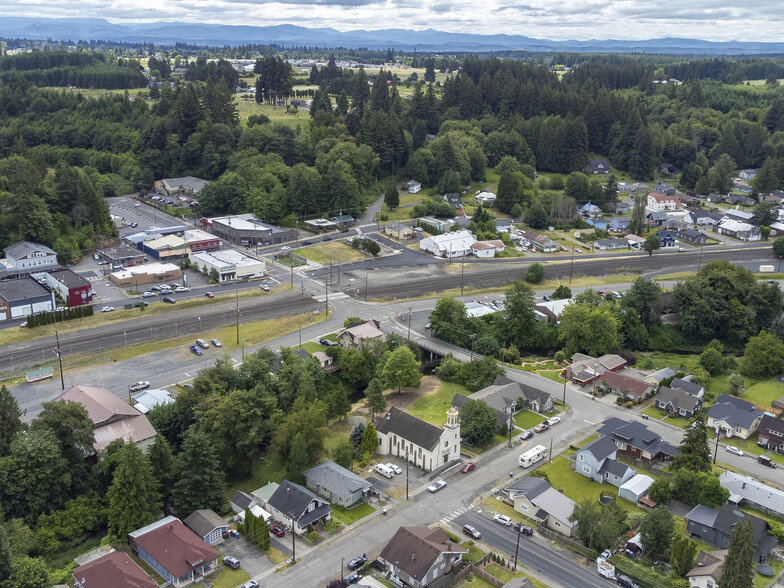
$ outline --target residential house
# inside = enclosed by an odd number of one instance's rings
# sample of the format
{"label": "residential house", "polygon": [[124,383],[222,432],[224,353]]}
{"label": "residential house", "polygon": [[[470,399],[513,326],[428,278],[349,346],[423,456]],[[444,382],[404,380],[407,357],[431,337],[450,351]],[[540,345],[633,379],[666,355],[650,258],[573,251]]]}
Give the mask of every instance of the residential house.
{"label": "residential house", "polygon": [[74,588],[158,588],[158,585],[128,554],[113,550],[79,566],[71,572],[74,579]]}
{"label": "residential house", "polygon": [[239,513],[244,512],[246,508],[249,508],[256,503],[253,497],[242,491],[238,490],[231,497],[229,502],[232,509],[235,513]]}
{"label": "residential house", "polygon": [[717,193],[711,193],[707,195],[706,200],[709,203],[722,203],[726,200],[724,195]]}
{"label": "residential house", "polygon": [[645,461],[657,461],[669,459],[679,454],[678,449],[663,440],[661,436],[651,431],[643,424],[636,421],[625,421],[616,417],[610,417],[605,420],[597,432],[602,435],[611,437],[617,446],[620,452]]}
{"label": "residential house", "polygon": [[740,171],[738,176],[740,180],[748,181],[753,180],[757,174],[757,170],[753,169],[745,169]]}
{"label": "residential house", "polygon": [[653,187],[653,192],[661,194],[668,196],[673,196],[677,193],[675,189],[669,185],[665,183],[656,183]]}
{"label": "residential house", "polygon": [[534,311],[537,321],[542,322],[548,322],[557,323],[561,314],[566,307],[573,303],[573,299],[565,299],[545,301],[536,302]]}
{"label": "residential house", "polygon": [[646,211],[646,219],[647,223],[651,226],[660,226],[664,223],[668,221],[668,216],[666,211],[661,211],[656,210],[652,211]]}
{"label": "residential house", "polygon": [[458,193],[446,193],[443,197],[444,202],[456,208],[462,208],[463,205],[461,195]]}
{"label": "residential house", "polygon": [[638,182],[634,183],[623,182],[619,182],[618,189],[620,193],[630,193],[647,189],[647,186],[643,183]]}
{"label": "residential house", "polygon": [[750,521],[752,527],[755,563],[764,563],[772,550],[776,547],[778,540],[768,534],[769,524],[764,520],[744,512],[729,503],[725,503],[717,511],[702,504],[697,506],[684,516],[687,521],[687,530],[690,535],[721,549],[728,549],[731,534],[735,525],[744,520]]}
{"label": "residential house", "polygon": [[618,494],[619,498],[623,498],[635,504],[647,495],[649,489],[653,482],[653,478],[644,474],[637,474],[620,486]]}
{"label": "residential house", "polygon": [[34,313],[53,311],[56,307],[54,293],[43,286],[35,279],[29,276],[18,279],[0,281],[0,321],[22,318]]}
{"label": "residential house", "polygon": [[611,168],[609,162],[605,159],[590,159],[585,171],[589,174],[594,174],[605,175],[609,173]]}
{"label": "residential house", "polygon": [[749,401],[723,394],[717,397],[714,403],[707,412],[707,426],[716,430],[720,429],[725,437],[737,437],[746,439],[758,429],[763,413],[755,408],[754,404]]}
{"label": "residential house", "polygon": [[378,559],[385,567],[389,578],[398,585],[419,588],[430,585],[452,572],[453,568],[459,564],[467,550],[451,540],[443,529],[426,527],[400,527],[381,552]]}
{"label": "residential house", "polygon": [[[734,190],[741,193],[740,195],[730,194],[730,200],[732,204],[740,204],[746,206],[750,206],[754,205],[755,201],[747,196],[753,192],[753,187],[748,183],[735,177],[733,180],[733,186]],[[735,198],[742,195],[743,199],[739,198]]]}
{"label": "residential house", "polygon": [[432,471],[453,460],[459,459],[461,443],[459,413],[453,406],[447,410],[447,422],[442,429],[393,407],[388,412],[377,427],[378,446],[376,452],[380,455],[391,455],[403,458],[426,471]]}
{"label": "residential house", "polygon": [[700,206],[700,199],[695,195],[680,194],[676,194],[676,197],[686,206],[696,207]]}
{"label": "residential house", "polygon": [[608,221],[604,219],[587,218],[585,221],[589,226],[593,227],[602,231],[608,230]]}
{"label": "residential house", "polygon": [[700,226],[712,226],[723,218],[723,214],[701,210],[692,210],[683,218],[684,222]]}
{"label": "residential house", "polygon": [[85,408],[94,427],[94,451],[98,453],[103,450],[113,441],[120,439],[126,442],[133,441],[143,450],[153,443],[156,435],[156,431],[145,416],[136,408],[132,407],[103,387],[97,386],[74,385],[52,396],[49,400],[62,402],[69,401],[77,402]]}
{"label": "residential house", "polygon": [[471,250],[472,254],[479,258],[490,258],[494,257],[496,251],[503,252],[505,247],[502,241],[498,240],[489,240],[487,241],[476,241],[471,246]]}
{"label": "residential house", "polygon": [[216,545],[224,542],[224,536],[227,532],[228,523],[211,509],[198,509],[183,521],[185,525],[205,541],[208,545]]}
{"label": "residential house", "polygon": [[131,547],[137,552],[138,556],[166,581],[170,585],[176,587],[186,586],[202,580],[207,576],[220,569],[217,563],[220,554],[189,529],[176,517],[169,516],[128,534]]}
{"label": "residential house", "polygon": [[649,375],[644,378],[645,381],[653,384],[657,386],[660,385],[663,380],[670,378],[674,378],[675,372],[671,368],[667,367],[656,371]]}
{"label": "residential house", "polygon": [[147,414],[153,408],[160,405],[172,404],[175,400],[167,390],[157,389],[147,389],[135,394],[132,398],[134,407],[142,414]]}
{"label": "residential house", "polygon": [[427,232],[434,233],[446,233],[450,232],[454,223],[451,219],[441,219],[431,216],[422,217],[417,220],[417,226],[424,228]]}
{"label": "residential house", "polygon": [[672,248],[676,247],[677,241],[677,234],[675,231],[668,229],[659,229],[656,233],[660,240],[662,249]]}
{"label": "residential house", "polygon": [[678,231],[677,235],[680,240],[689,243],[693,245],[705,245],[707,242],[707,236],[703,233],[694,229],[686,228]]}
{"label": "residential house", "polygon": [[555,531],[567,536],[572,536],[576,533],[577,523],[569,520],[575,507],[576,503],[553,488],[546,479],[537,477],[523,477],[505,488],[509,498],[513,503],[515,510]]}
{"label": "residential house", "polygon": [[623,237],[629,244],[632,249],[640,249],[645,240],[643,237],[633,234],[628,234]]}
{"label": "residential house", "polygon": [[636,471],[632,468],[616,460],[618,448],[613,440],[609,437],[604,436],[593,441],[578,450],[573,456],[576,472],[596,482],[602,483],[606,482],[619,487],[635,475]]}
{"label": "residential house", "polygon": [[758,444],[762,445],[767,449],[779,452],[784,452],[784,420],[778,419],[768,414],[763,414],[758,427]]}
{"label": "residential house", "polygon": [[759,241],[761,238],[760,228],[751,224],[730,219],[726,219],[714,225],[714,231],[720,234],[726,235],[730,237],[744,241]]}
{"label": "residential house", "polygon": [[662,211],[677,210],[683,206],[682,202],[675,196],[674,191],[671,195],[655,192],[649,193],[647,201],[647,208],[652,211]]}
{"label": "residential house", "polygon": [[607,371],[618,371],[626,365],[626,360],[615,354],[606,354],[598,358],[579,353],[575,353],[571,358],[571,363],[566,367],[565,372],[566,378],[583,386],[594,381],[603,373]]}
{"label": "residential house", "polygon": [[744,501],[751,507],[784,519],[784,491],[766,484],[751,477],[727,470],[719,476],[720,485],[730,491],[729,502],[739,505]]}
{"label": "residential house", "polygon": [[338,336],[338,341],[343,348],[354,349],[359,349],[364,347],[374,341],[385,341],[386,337],[380,329],[377,321],[373,320],[367,320],[360,324],[343,330]]}
{"label": "residential house", "polygon": [[686,418],[692,418],[702,405],[701,399],[688,393],[681,389],[675,389],[666,386],[662,386],[656,395],[655,402],[657,408],[670,414]]}
{"label": "residential house", "polygon": [[535,249],[546,253],[555,252],[558,248],[558,244],[547,236],[539,234],[538,232],[531,230],[527,230],[522,232],[525,242],[531,247]]}
{"label": "residential house", "polygon": [[588,202],[578,207],[578,213],[582,216],[586,218],[596,218],[601,216],[602,214],[600,207],[591,203],[592,202]]}
{"label": "residential house", "polygon": [[609,229],[614,232],[622,233],[626,233],[628,230],[628,226],[630,221],[630,217],[612,217],[609,222]]}
{"label": "residential house", "polygon": [[409,225],[397,221],[393,221],[384,226],[384,231],[387,235],[400,240],[409,239],[413,237],[413,228]]}
{"label": "residential house", "polygon": [[593,249],[601,251],[608,251],[624,249],[629,249],[630,247],[629,242],[625,239],[619,239],[607,239],[597,240],[593,242]]}
{"label": "residential house", "polygon": [[630,400],[635,401],[647,398],[655,392],[656,386],[644,381],[625,374],[609,371],[604,371],[596,381],[597,386],[602,386],[611,393],[621,396],[625,400]]}
{"label": "residential house", "polygon": [[709,552],[701,550],[697,556],[697,565],[685,574],[689,582],[689,588],[719,588],[718,583],[721,577],[723,564],[728,553],[728,549]]}
{"label": "residential house", "polygon": [[340,367],[335,361],[334,357],[331,356],[322,351],[317,351],[312,354],[312,357],[319,361],[320,364],[325,373],[330,374],[339,371]]}
{"label": "residential house", "polygon": [[770,228],[771,230],[770,237],[778,237],[784,235],[784,223],[780,222],[771,223]]}
{"label": "residential house", "polygon": [[754,217],[754,213],[750,211],[735,209],[727,209],[724,213],[725,218],[737,221],[748,223],[753,223]]}
{"label": "residential house", "polygon": [[407,193],[412,194],[417,194],[421,190],[422,186],[420,182],[415,180],[411,180],[407,182],[406,187]]}
{"label": "residential house", "polygon": [[608,204],[608,207],[612,213],[617,214],[627,214],[633,207],[633,203],[627,200],[621,200],[623,201],[612,202]]}
{"label": "residential house", "polygon": [[481,205],[488,207],[493,205],[497,198],[495,194],[483,190],[475,196],[474,200],[476,204]]}
{"label": "residential house", "polygon": [[316,494],[325,498],[334,504],[348,508],[360,502],[370,491],[372,487],[371,483],[332,461],[327,461],[305,471],[304,475],[307,487]]}
{"label": "residential house", "polygon": [[4,258],[0,260],[0,277],[4,279],[25,277],[33,273],[60,269],[57,259],[57,253],[47,246],[27,241],[20,241],[3,249]]}
{"label": "residential house", "polygon": [[161,193],[171,196],[176,194],[189,195],[197,195],[210,182],[191,176],[186,177],[163,179],[154,182],[154,187]]}
{"label": "residential house", "polygon": [[670,382],[670,387],[674,389],[680,389],[693,396],[702,399],[706,388],[690,380],[691,376],[687,376],[686,378],[675,378]]}
{"label": "residential house", "polygon": [[450,220],[452,227],[456,226],[462,229],[467,229],[472,221],[472,217],[464,216],[459,214]]}
{"label": "residential house", "polygon": [[298,535],[306,534],[308,525],[320,525],[331,520],[331,507],[327,502],[314,494],[308,489],[287,480],[283,480],[264,503],[260,503],[260,506],[269,512],[275,520],[284,523],[286,527]]}
{"label": "residential house", "polygon": [[446,233],[426,238],[419,241],[419,246],[420,250],[429,252],[438,257],[443,257],[449,259],[466,256],[471,253],[471,245],[477,241],[476,236],[468,230],[460,230],[452,232]]}

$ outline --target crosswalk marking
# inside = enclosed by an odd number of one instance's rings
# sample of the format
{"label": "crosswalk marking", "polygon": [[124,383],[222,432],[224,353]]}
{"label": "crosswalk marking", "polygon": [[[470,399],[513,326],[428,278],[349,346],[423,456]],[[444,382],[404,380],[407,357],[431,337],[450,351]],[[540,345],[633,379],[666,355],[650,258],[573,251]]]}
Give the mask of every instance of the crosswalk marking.
{"label": "crosswalk marking", "polygon": [[[350,297],[348,294],[342,293],[335,293],[328,296],[329,300],[346,299]],[[321,302],[325,302],[326,298],[326,295],[314,295],[313,297],[316,301]]]}
{"label": "crosswalk marking", "polygon": [[470,510],[475,508],[473,504],[466,507],[461,507],[453,511],[448,515],[440,519],[443,524],[447,524],[459,516]]}

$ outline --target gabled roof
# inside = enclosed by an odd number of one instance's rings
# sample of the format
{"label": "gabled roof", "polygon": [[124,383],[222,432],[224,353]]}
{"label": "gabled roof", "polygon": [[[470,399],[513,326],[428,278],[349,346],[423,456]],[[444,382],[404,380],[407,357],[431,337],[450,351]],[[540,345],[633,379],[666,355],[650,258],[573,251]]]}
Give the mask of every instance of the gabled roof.
{"label": "gabled roof", "polygon": [[516,495],[525,497],[529,500],[531,500],[551,487],[550,483],[544,478],[536,476],[522,477],[505,488],[506,490]]}
{"label": "gabled roof", "polygon": [[377,427],[377,432],[384,434],[395,434],[403,439],[426,449],[431,450],[439,443],[443,430],[418,418],[408,414],[393,406],[385,416]]}
{"label": "gabled roof", "polygon": [[596,460],[600,462],[614,454],[618,449],[613,440],[607,436],[603,436],[580,448],[576,453],[587,452],[591,453]]}
{"label": "gabled roof", "polygon": [[576,526],[576,522],[569,521],[569,517],[572,515],[573,511],[576,506],[575,502],[553,488],[549,488],[531,500],[532,504],[549,515],[555,517],[561,522],[570,527]]}
{"label": "gabled roof", "polygon": [[305,471],[304,475],[307,480],[328,489],[333,493],[343,496],[349,495],[359,491],[364,491],[369,489],[371,485],[368,481],[363,479],[347,469],[330,460]]}
{"label": "gabled roof", "polygon": [[239,509],[243,511],[255,502],[253,497],[242,491],[238,490],[237,489],[230,499],[230,503],[235,506]]}
{"label": "gabled roof", "polygon": [[226,521],[210,509],[200,509],[195,511],[188,517],[184,521],[185,525],[202,538],[210,534],[214,529],[228,526]]}
{"label": "gabled roof", "polygon": [[185,576],[193,569],[201,566],[205,563],[217,560],[220,554],[184,525],[179,519],[170,516],[128,535],[134,539],[134,543],[146,552],[168,572],[175,577],[179,578]]}
{"label": "gabled roof", "polygon": [[766,433],[773,432],[778,433],[784,438],[784,420],[779,419],[764,413],[759,425],[758,430],[761,433]]}
{"label": "gabled roof", "polygon": [[718,550],[711,552],[701,551],[697,557],[697,565],[685,575],[687,578],[709,576],[717,582],[720,580],[723,563],[728,553],[728,550]]}
{"label": "gabled roof", "polygon": [[664,386],[659,389],[656,398],[657,402],[671,404],[675,411],[684,410],[690,412],[694,412],[699,408],[700,402],[699,398],[688,393],[681,389],[675,389]]}
{"label": "gabled roof", "polygon": [[[331,508],[306,488],[284,479],[266,503],[280,512],[293,517],[301,527],[303,527],[324,516],[330,512]],[[322,504],[309,512],[308,507],[314,500]]]}
{"label": "gabled roof", "polygon": [[20,241],[3,249],[6,257],[10,257],[16,259],[18,259],[37,251],[45,253],[48,255],[56,255],[56,252],[44,245],[39,244],[26,241]]}
{"label": "gabled roof", "polygon": [[707,413],[708,417],[725,423],[733,428],[738,427],[747,429],[751,427],[756,419],[760,418],[764,414],[760,411],[755,409],[753,403],[727,395],[722,394],[717,397],[715,403],[709,409]]}
{"label": "gabled roof", "polygon": [[730,536],[735,525],[744,519],[750,522],[753,530],[755,547],[759,549],[763,540],[767,534],[768,524],[765,520],[741,511],[731,504],[725,502],[719,509],[714,524],[714,528]]}
{"label": "gabled roof", "polygon": [[607,435],[628,445],[637,449],[649,452],[653,457],[660,453],[671,456],[678,455],[679,451],[671,445],[663,441],[662,437],[650,430],[644,425],[636,421],[625,421],[616,417],[607,418],[597,432],[603,435]]}
{"label": "gabled roof", "polygon": [[384,548],[379,557],[418,581],[422,580],[441,554],[467,553],[467,551],[451,540],[442,528],[414,527],[400,527]]}
{"label": "gabled roof", "polygon": [[383,339],[385,336],[383,332],[379,329],[370,321],[367,321],[359,325],[346,329],[338,335],[349,334],[354,339],[360,340],[369,339]]}
{"label": "gabled roof", "polygon": [[627,375],[610,371],[606,371],[601,376],[598,381],[603,383],[612,388],[624,389],[634,396],[641,397],[653,386],[649,383]]}
{"label": "gabled roof", "polygon": [[655,380],[659,383],[665,379],[672,377],[676,374],[674,372],[670,367],[666,367],[661,369],[654,372],[647,377]]}
{"label": "gabled roof", "polygon": [[72,573],[75,580],[81,584],[82,588],[157,588],[158,584],[150,577],[142,569],[128,554],[117,551],[112,552],[97,559],[91,561],[74,569]]}
{"label": "gabled roof", "polygon": [[606,459],[599,470],[600,474],[608,473],[622,479],[631,468],[627,465],[613,459]]}
{"label": "gabled roof", "polygon": [[654,481],[653,478],[644,474],[636,474],[619,487],[619,489],[625,489],[630,491],[637,495],[647,491]]}
{"label": "gabled roof", "polygon": [[670,387],[674,389],[678,389],[682,390],[687,393],[694,396],[698,396],[705,391],[704,387],[692,381],[680,378],[674,378],[671,382]]}

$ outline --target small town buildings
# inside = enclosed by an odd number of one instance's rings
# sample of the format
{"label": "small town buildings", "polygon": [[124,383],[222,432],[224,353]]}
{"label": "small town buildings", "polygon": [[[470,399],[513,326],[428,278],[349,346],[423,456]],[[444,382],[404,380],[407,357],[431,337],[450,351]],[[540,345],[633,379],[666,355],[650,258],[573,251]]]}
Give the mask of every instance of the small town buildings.
{"label": "small town buildings", "polygon": [[598,206],[589,202],[582,205],[578,208],[578,213],[582,216],[586,218],[596,218],[602,216],[602,211]]}
{"label": "small town buildings", "polygon": [[536,302],[534,310],[537,321],[542,322],[550,322],[557,323],[561,314],[566,307],[573,303],[573,299],[565,299],[545,301],[540,301]]}
{"label": "small town buildings", "polygon": [[640,249],[645,240],[643,237],[631,233],[624,236],[624,238],[629,244],[632,249]]}
{"label": "small town buildings", "polygon": [[718,588],[718,583],[721,577],[723,564],[728,553],[727,549],[709,552],[701,550],[697,556],[697,565],[685,574],[689,582],[689,588]]}
{"label": "small town buildings", "polygon": [[784,420],[778,419],[768,414],[763,414],[758,427],[758,443],[767,449],[779,452],[784,452]]}
{"label": "small town buildings", "polygon": [[663,211],[654,210],[652,211],[646,211],[646,218],[647,223],[651,226],[663,226],[661,225],[669,220],[667,212]]}
{"label": "small town buildings", "polygon": [[327,219],[319,218],[317,219],[307,220],[303,222],[307,229],[318,232],[319,231],[324,231],[337,230],[339,225],[335,222]]}
{"label": "small town buildings", "polygon": [[412,194],[417,194],[421,190],[422,186],[420,182],[415,180],[409,180],[406,185],[407,193]]}
{"label": "small town buildings", "polygon": [[119,269],[122,265],[127,267],[142,264],[148,260],[147,255],[136,247],[126,244],[122,244],[115,247],[101,250],[97,253],[102,260],[108,262],[109,266],[115,269]]}
{"label": "small town buildings", "polygon": [[609,437],[603,436],[580,448],[574,455],[575,471],[580,474],[598,483],[609,483],[615,486],[619,487],[635,475],[636,471],[632,468],[616,460],[618,448],[613,440]]}
{"label": "small town buildings", "polygon": [[436,582],[452,572],[453,568],[460,563],[467,550],[451,540],[444,530],[440,528],[418,527],[400,527],[381,552],[378,559],[384,566],[390,579],[399,585],[420,588]]}
{"label": "small town buildings", "polygon": [[417,225],[430,233],[446,233],[452,230],[452,226],[456,223],[451,219],[441,219],[431,216],[428,216],[417,219]]}
{"label": "small town buildings", "polygon": [[577,523],[569,520],[576,506],[575,502],[553,488],[546,479],[537,477],[523,477],[506,487],[509,498],[513,503],[515,510],[555,531],[567,536],[571,536],[576,533]]}
{"label": "small town buildings", "polygon": [[609,162],[605,159],[601,158],[602,159],[590,159],[588,164],[586,168],[586,172],[590,174],[607,175],[610,171],[610,166]]}
{"label": "small town buildings", "polygon": [[612,231],[618,233],[624,233],[628,231],[628,226],[630,221],[630,217],[614,217],[609,220],[608,228]]}
{"label": "small town buildings", "polygon": [[185,257],[190,251],[187,241],[183,238],[176,235],[166,235],[158,238],[141,241],[138,245],[140,249],[154,259],[163,260],[179,259]]}
{"label": "small town buildings", "polygon": [[479,258],[490,258],[494,257],[496,251],[503,252],[505,247],[502,241],[498,240],[490,240],[486,241],[477,241],[471,244],[471,253]]}
{"label": "small town buildings", "polygon": [[653,478],[644,474],[636,474],[621,485],[619,488],[618,496],[635,504],[647,495],[649,489],[653,482]]}
{"label": "small town buildings", "polygon": [[312,354],[312,357],[318,361],[325,373],[330,374],[340,370],[339,366],[333,357],[329,355],[322,351],[317,351]]}
{"label": "small town buildings", "polygon": [[672,248],[676,247],[677,243],[677,232],[673,230],[667,229],[659,229],[656,233],[660,240],[661,248],[664,249]]}
{"label": "small town buildings", "polygon": [[143,450],[152,444],[156,435],[156,431],[145,416],[140,411],[126,403],[103,387],[97,386],[74,385],[52,396],[49,400],[61,402],[70,401],[76,402],[84,406],[93,425],[94,442],[93,448],[96,453],[101,451],[114,440],[121,439],[127,443],[133,441]]}
{"label": "small town buildings", "polygon": [[26,241],[21,241],[2,249],[5,257],[0,260],[0,278],[9,279],[25,277],[33,273],[59,269],[60,267],[57,261],[57,254],[51,249],[43,245]]}
{"label": "small town buildings", "polygon": [[341,214],[331,218],[331,221],[336,223],[340,228],[348,227],[356,223],[356,221],[352,215]]}
{"label": "small town buildings", "polygon": [[740,204],[746,206],[751,206],[754,204],[754,200],[745,196],[753,193],[753,187],[748,183],[739,179],[733,179],[733,186],[734,190],[741,193],[740,195],[731,194],[730,196],[731,204]]}
{"label": "small town buildings", "polygon": [[412,238],[414,232],[412,226],[397,221],[393,221],[384,226],[384,233],[396,239],[403,240]]}
{"label": "small town buildings", "polygon": [[449,259],[466,256],[471,253],[471,245],[476,242],[476,237],[469,230],[458,230],[460,231],[450,232],[426,238],[419,241],[419,246],[420,250],[429,252],[436,256]]}
{"label": "small town buildings", "polygon": [[71,572],[74,579],[74,588],[158,588],[158,585],[128,554],[113,550],[77,567]]}
{"label": "small town buildings", "polygon": [[610,417],[605,420],[597,432],[602,435],[608,436],[614,441],[620,452],[644,461],[654,461],[667,460],[679,454],[678,449],[663,440],[661,436],[651,431],[643,424],[636,421],[625,421],[616,417]]}
{"label": "small town buildings", "polygon": [[456,208],[462,208],[462,198],[460,194],[452,192],[454,193],[447,193],[443,195],[443,201],[452,206]]}
{"label": "small town buildings", "polygon": [[54,294],[32,277],[25,277],[16,279],[0,281],[0,321],[22,318],[34,313],[53,311],[56,307]]}
{"label": "small town buildings", "polygon": [[216,545],[224,542],[224,534],[227,533],[227,522],[211,509],[200,509],[195,511],[188,517],[184,520],[184,524],[201,538],[206,543],[210,545]]}
{"label": "small town buildings", "polygon": [[633,183],[623,182],[618,182],[618,191],[621,193],[630,193],[647,189],[647,186],[643,183],[637,182]]}
{"label": "small town buildings", "polygon": [[378,440],[376,452],[380,455],[390,455],[403,458],[426,471],[432,471],[453,460],[459,459],[461,446],[459,414],[453,406],[447,410],[447,422],[442,429],[393,407],[387,413],[376,428]]}
{"label": "small town buildings", "polygon": [[757,174],[757,170],[753,169],[745,169],[740,171],[738,176],[741,180],[745,181],[749,181],[754,179]]}
{"label": "small town buildings", "polygon": [[175,400],[167,390],[157,389],[146,389],[132,396],[134,406],[141,414],[147,414],[153,408],[160,405],[172,404]]}
{"label": "small town buildings", "polygon": [[476,204],[486,206],[492,206],[496,200],[496,195],[492,193],[483,190],[475,196],[474,200]]}
{"label": "small town buildings", "polygon": [[298,535],[305,533],[309,525],[318,525],[328,522],[331,518],[331,508],[327,502],[314,494],[308,489],[284,479],[274,490],[269,498],[259,505],[270,513],[275,520],[282,522],[291,530]]}
{"label": "small town buildings", "polygon": [[778,544],[778,540],[768,534],[769,524],[764,520],[744,512],[729,503],[725,503],[717,510],[699,504],[684,516],[687,522],[687,530],[690,535],[708,543],[720,549],[728,549],[732,531],[735,525],[744,520],[750,521],[752,527],[755,563],[764,563],[773,549]]}
{"label": "small town buildings", "polygon": [[[256,245],[261,246],[281,244],[298,239],[298,234],[296,228],[282,228],[263,222],[250,213],[245,214],[210,218],[201,217],[200,222],[202,229],[209,231],[219,238],[235,244],[249,246]],[[309,220],[304,223],[308,226]],[[338,226],[334,224],[333,228]]]}
{"label": "small town buildings", "polygon": [[593,244],[594,249],[600,251],[608,251],[626,249],[630,249],[629,242],[625,239],[603,239],[594,241]]}
{"label": "small town buildings", "polygon": [[739,505],[744,502],[752,507],[784,519],[784,491],[759,481],[751,477],[727,470],[719,476],[720,485],[730,491],[729,502]]}
{"label": "small town buildings", "polygon": [[625,374],[609,371],[604,371],[596,381],[597,387],[601,386],[611,393],[620,396],[626,400],[630,400],[635,401],[644,399],[655,392],[656,386],[644,381]]}
{"label": "small town buildings", "polygon": [[373,320],[369,320],[344,330],[338,334],[338,341],[344,348],[351,349],[358,349],[362,348],[373,341],[386,341],[385,335],[378,327],[378,323]]}
{"label": "small town buildings", "polygon": [[761,237],[760,227],[747,223],[727,218],[714,225],[714,232],[728,236],[743,241],[759,241]]}
{"label": "small town buildings", "polygon": [[223,244],[219,238],[201,229],[190,229],[183,232],[183,238],[186,242],[190,253],[197,253],[203,251],[211,251],[221,249]]}
{"label": "small town buildings", "polygon": [[729,209],[724,211],[725,218],[742,222],[748,223],[752,223],[754,219],[754,213],[750,211],[735,209]]}
{"label": "small town buildings", "polygon": [[173,587],[183,587],[194,583],[219,570],[217,563],[220,554],[189,529],[176,517],[169,516],[128,534],[130,546],[135,549],[140,558]]}
{"label": "small town buildings", "polygon": [[677,210],[683,206],[681,201],[675,196],[673,190],[673,194],[665,194],[657,192],[650,192],[647,199],[647,208],[651,211],[664,211]]}
{"label": "small town buildings", "polygon": [[769,236],[775,238],[784,235],[784,223],[780,222],[775,222],[770,225],[771,232]]}
{"label": "small town buildings", "polygon": [[497,311],[495,308],[482,303],[474,301],[470,301],[465,303],[466,315],[471,318],[476,318],[490,314],[492,314]]}
{"label": "small town buildings", "polygon": [[154,182],[155,189],[170,196],[175,195],[197,195],[210,182],[191,176],[186,177],[163,179]]}
{"label": "small town buildings", "polygon": [[746,439],[757,430],[763,415],[761,411],[756,409],[754,404],[749,401],[723,394],[717,397],[713,405],[707,411],[707,426],[716,430],[721,430],[723,437],[737,437]]}
{"label": "small town buildings", "polygon": [[688,212],[683,221],[689,224],[693,224],[699,226],[712,226],[717,222],[722,219],[724,215],[718,213],[701,210],[693,210]]}
{"label": "small town buildings", "polygon": [[707,236],[703,233],[694,229],[687,228],[678,231],[678,236],[681,241],[689,243],[693,245],[705,245],[707,242]]}
{"label": "small town buildings", "polygon": [[644,381],[648,382],[656,386],[660,385],[663,380],[670,378],[674,378],[675,372],[671,368],[667,367],[656,371],[649,375],[644,378]]}
{"label": "small town buildings", "polygon": [[202,269],[206,269],[209,275],[213,269],[218,272],[219,282],[258,278],[263,277],[266,272],[266,265],[264,261],[243,254],[233,249],[227,249],[219,251],[192,253],[188,256],[191,263]]}
{"label": "small town buildings", "polygon": [[169,263],[152,263],[144,265],[128,267],[108,274],[108,279],[118,286],[123,287],[132,287],[143,286],[147,284],[164,283],[168,283],[179,280],[182,274],[179,266]]}
{"label": "small town buildings", "polygon": [[666,386],[662,386],[657,393],[655,400],[655,404],[657,408],[672,415],[688,418],[692,418],[702,405],[701,398],[692,395],[681,389],[675,389]]}
{"label": "small town buildings", "polygon": [[316,494],[325,498],[334,504],[347,508],[351,507],[359,502],[368,495],[372,487],[371,483],[343,467],[330,460],[307,470],[304,473],[307,488]]}
{"label": "small town buildings", "polygon": [[686,378],[673,378],[669,386],[674,389],[680,389],[693,396],[702,399],[706,388],[690,380],[691,376],[687,376]]}
{"label": "small town buildings", "polygon": [[653,193],[662,194],[668,196],[673,196],[677,193],[675,189],[669,185],[665,183],[656,183],[653,187]]}
{"label": "small town buildings", "polygon": [[596,380],[599,376],[607,371],[619,371],[627,364],[626,360],[620,356],[615,354],[606,354],[598,358],[579,353],[575,353],[571,358],[571,363],[566,367],[565,372],[566,378],[581,385],[585,385]]}
{"label": "small town buildings", "polygon": [[717,193],[711,193],[707,195],[706,200],[709,203],[721,203],[725,202],[726,199],[724,195]]}
{"label": "small town buildings", "polygon": [[527,230],[522,232],[523,239],[529,246],[538,251],[548,253],[557,251],[558,247],[557,243],[548,237],[532,230]]}

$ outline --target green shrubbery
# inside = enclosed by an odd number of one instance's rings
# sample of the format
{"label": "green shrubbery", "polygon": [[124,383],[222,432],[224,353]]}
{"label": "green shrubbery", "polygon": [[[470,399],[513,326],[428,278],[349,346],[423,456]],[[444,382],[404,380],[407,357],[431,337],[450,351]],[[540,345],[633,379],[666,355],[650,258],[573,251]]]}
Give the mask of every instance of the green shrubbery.
{"label": "green shrubbery", "polygon": [[94,313],[92,305],[87,305],[83,306],[73,307],[62,311],[44,312],[27,316],[27,327],[31,328],[84,317],[93,316]]}

